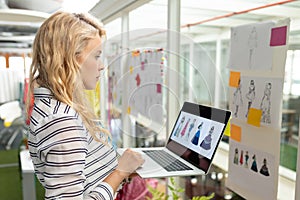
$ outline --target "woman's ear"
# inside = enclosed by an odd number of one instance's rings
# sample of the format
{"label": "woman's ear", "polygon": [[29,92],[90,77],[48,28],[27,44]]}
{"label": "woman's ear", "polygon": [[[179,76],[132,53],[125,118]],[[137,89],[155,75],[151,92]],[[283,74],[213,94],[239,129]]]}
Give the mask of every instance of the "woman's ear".
{"label": "woman's ear", "polygon": [[75,55],[75,59],[80,65],[82,63],[83,59],[81,54],[80,53],[76,53]]}

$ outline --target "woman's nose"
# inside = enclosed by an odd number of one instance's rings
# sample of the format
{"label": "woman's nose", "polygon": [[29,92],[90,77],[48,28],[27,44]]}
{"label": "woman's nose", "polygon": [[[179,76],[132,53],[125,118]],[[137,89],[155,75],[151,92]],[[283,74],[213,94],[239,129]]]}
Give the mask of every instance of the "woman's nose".
{"label": "woman's nose", "polygon": [[101,62],[98,66],[98,71],[100,71],[104,69],[105,68],[103,63]]}

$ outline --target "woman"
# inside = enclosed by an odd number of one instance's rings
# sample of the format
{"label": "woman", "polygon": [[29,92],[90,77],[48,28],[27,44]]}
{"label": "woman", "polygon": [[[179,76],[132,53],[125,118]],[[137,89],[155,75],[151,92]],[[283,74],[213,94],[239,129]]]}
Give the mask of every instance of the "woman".
{"label": "woman", "polygon": [[100,60],[101,50],[101,42],[105,34],[98,22],[88,14],[73,14],[59,11],[48,18],[42,25],[36,35],[33,46],[32,63],[30,73],[30,84],[29,95],[34,95],[34,105],[30,119],[30,129],[28,137],[29,150],[34,164],[36,174],[45,189],[45,199],[112,199],[121,182],[145,162],[139,153],[128,150],[117,160],[116,153],[109,142],[110,134],[103,128],[95,125],[93,121],[96,117],[86,102],[83,90],[94,89],[99,78],[103,66]]}

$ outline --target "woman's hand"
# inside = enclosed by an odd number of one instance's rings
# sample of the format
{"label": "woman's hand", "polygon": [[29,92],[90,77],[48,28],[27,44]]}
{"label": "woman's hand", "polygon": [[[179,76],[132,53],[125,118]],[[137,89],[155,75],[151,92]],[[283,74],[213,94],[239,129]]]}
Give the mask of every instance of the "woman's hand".
{"label": "woman's hand", "polygon": [[130,150],[132,149],[127,149],[118,160],[118,166],[116,170],[118,170],[124,178],[128,177],[131,174],[139,167],[145,162],[145,161],[141,154],[137,152]]}
{"label": "woman's hand", "polygon": [[109,184],[115,192],[116,192],[119,186],[125,178],[127,178],[135,175],[135,170],[142,165],[145,161],[140,153],[132,151],[131,149],[127,149],[118,160],[118,165],[116,169],[103,180],[105,182]]}

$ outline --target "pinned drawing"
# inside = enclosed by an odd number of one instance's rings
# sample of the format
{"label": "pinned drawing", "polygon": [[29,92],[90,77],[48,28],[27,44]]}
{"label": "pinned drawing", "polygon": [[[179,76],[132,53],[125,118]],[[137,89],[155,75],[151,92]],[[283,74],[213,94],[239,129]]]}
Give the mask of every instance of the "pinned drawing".
{"label": "pinned drawing", "polygon": [[255,50],[257,47],[257,31],[255,26],[254,25],[251,31],[248,39],[249,55],[249,69],[251,69],[252,68]]}
{"label": "pinned drawing", "polygon": [[240,106],[242,106],[243,102],[242,97],[241,82],[241,78],[238,83],[238,86],[235,91],[233,95],[234,112],[234,117],[238,117],[238,111]]}
{"label": "pinned drawing", "polygon": [[[241,75],[237,87],[230,87],[230,108],[233,117],[246,122],[252,125],[258,124],[258,127],[263,126],[274,127],[278,127],[279,122],[281,116],[277,114],[281,105],[282,92],[277,92],[283,90],[282,80],[278,78],[265,78],[261,77],[245,76]],[[258,112],[252,112],[254,111],[260,111]],[[273,89],[276,88],[276,91]]]}
{"label": "pinned drawing", "polygon": [[[276,172],[276,168],[277,168],[274,155],[259,149],[256,149],[251,146],[242,144],[241,142],[237,142],[233,140],[230,140],[230,147],[229,160],[232,162],[229,162],[228,171],[229,176],[228,177],[227,182],[230,186],[233,183],[244,189],[246,191],[250,191],[251,195],[247,196],[247,199],[277,199],[275,198],[269,198],[271,193],[276,188],[277,190],[277,185],[276,181],[278,173]],[[240,163],[240,158],[242,149],[244,154],[243,159],[243,164]],[[254,193],[256,195],[251,196]]]}
{"label": "pinned drawing", "polygon": [[251,170],[256,171],[254,172],[258,172],[256,159],[256,155],[254,154],[252,157],[253,161],[251,166]]}
{"label": "pinned drawing", "polygon": [[231,28],[230,53],[229,57],[228,68],[232,69],[241,70],[272,70],[272,49],[270,46],[271,30],[274,26],[274,23],[270,22],[255,24],[243,25],[236,27]]}
{"label": "pinned drawing", "polygon": [[264,93],[261,101],[260,108],[262,110],[262,114],[261,121],[262,122],[269,124],[271,123],[271,115],[270,117],[271,109],[271,91],[272,85],[269,81],[267,84],[266,82]]}
{"label": "pinned drawing", "polygon": [[[129,55],[128,62],[129,71],[125,73],[121,80],[126,82],[126,95],[127,99],[122,102],[128,103],[131,109],[129,114],[136,117],[143,116],[152,121],[159,124],[163,123],[163,111],[164,113],[162,98],[163,82],[163,78],[161,74],[163,72],[165,64],[162,60],[164,53],[163,51],[158,51],[155,49],[138,49],[140,50],[135,50]],[[120,88],[122,88],[125,82],[120,82]]]}
{"label": "pinned drawing", "polygon": [[234,158],[233,162],[234,164],[238,164],[238,148],[235,148]]}
{"label": "pinned drawing", "polygon": [[244,164],[245,168],[248,168],[248,166],[249,154],[247,150],[245,153],[245,163]]}
{"label": "pinned drawing", "polygon": [[241,150],[240,158],[239,163],[240,161],[240,165],[243,165],[243,150]]}
{"label": "pinned drawing", "polygon": [[250,109],[253,102],[255,98],[255,86],[253,78],[250,82],[247,94],[246,93],[246,98],[248,102],[248,107],[245,117],[246,115],[246,119],[248,117],[249,109]]}
{"label": "pinned drawing", "polygon": [[262,168],[261,166],[260,172],[261,174],[266,176],[270,176],[269,171],[267,166],[267,162],[266,158],[264,158]]}

